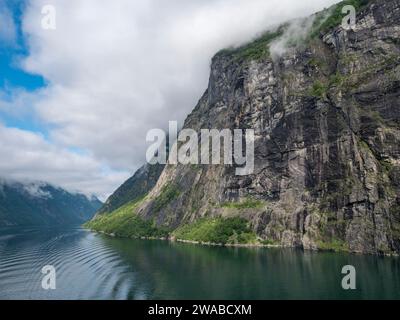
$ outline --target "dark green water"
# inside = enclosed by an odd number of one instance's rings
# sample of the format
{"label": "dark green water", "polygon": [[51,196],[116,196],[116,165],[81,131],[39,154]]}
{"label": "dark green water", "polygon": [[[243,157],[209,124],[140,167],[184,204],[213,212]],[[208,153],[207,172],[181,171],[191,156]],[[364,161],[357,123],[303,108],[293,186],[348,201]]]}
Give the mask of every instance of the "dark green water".
{"label": "dark green water", "polygon": [[[159,241],[126,240],[111,238],[79,229],[35,229],[7,228],[0,230],[0,299],[400,299],[400,259],[346,254],[304,252],[300,250],[282,249],[260,249],[207,247]],[[357,291],[346,291],[341,288],[342,267],[349,264],[357,269]],[[57,289],[48,291],[41,288],[41,268],[45,265],[53,265],[57,272]]]}

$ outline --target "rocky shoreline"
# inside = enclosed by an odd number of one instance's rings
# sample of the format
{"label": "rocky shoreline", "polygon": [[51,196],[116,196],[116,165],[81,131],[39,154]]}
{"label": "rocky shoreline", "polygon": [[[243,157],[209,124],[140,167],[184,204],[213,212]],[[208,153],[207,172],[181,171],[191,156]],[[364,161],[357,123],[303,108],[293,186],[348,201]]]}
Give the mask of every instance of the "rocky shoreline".
{"label": "rocky shoreline", "polygon": [[[193,241],[192,240],[176,239],[173,237],[120,237],[112,233],[107,233],[103,231],[99,231],[88,229],[88,231],[108,236],[114,238],[126,239],[139,240],[153,240],[162,241],[177,242],[181,243],[198,245],[203,246],[215,247],[238,248],[283,248],[300,249],[305,251],[316,252],[331,252],[352,254],[361,255],[366,255],[362,252],[354,252],[329,250],[317,249],[310,249],[291,246],[284,246],[280,244],[264,244],[260,243],[254,244],[255,243],[244,244],[221,244],[209,242]],[[382,254],[381,256],[398,258],[400,255],[394,253],[392,254]]]}

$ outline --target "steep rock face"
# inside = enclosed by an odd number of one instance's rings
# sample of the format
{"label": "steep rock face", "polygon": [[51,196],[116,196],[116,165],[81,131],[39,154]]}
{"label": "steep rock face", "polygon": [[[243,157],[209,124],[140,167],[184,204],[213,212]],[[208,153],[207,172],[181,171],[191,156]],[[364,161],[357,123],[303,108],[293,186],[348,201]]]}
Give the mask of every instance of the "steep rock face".
{"label": "steep rock face", "polygon": [[[345,31],[340,26],[319,37],[307,40],[306,45],[290,49],[282,56],[273,59],[267,54],[258,59],[238,59],[233,51],[225,51],[215,56],[212,62],[209,86],[193,112],[186,119],[184,127],[196,130],[210,128],[220,129],[251,128],[255,130],[255,169],[253,174],[246,176],[236,176],[234,166],[199,165],[167,165],[155,186],[138,209],[138,214],[147,219],[155,219],[158,225],[173,228],[195,221],[202,217],[234,216],[239,215],[249,220],[253,229],[260,238],[274,240],[286,246],[296,246],[310,249],[338,247],[353,252],[376,253],[400,253],[400,0],[374,1],[357,16],[358,21],[355,30]],[[249,198],[262,202],[262,207],[226,207],[225,202],[239,203]]]}
{"label": "steep rock face", "polygon": [[161,164],[150,165],[146,164],[136,171],[134,175],[126,181],[111,195],[100,209],[97,214],[105,214],[110,213],[128,203],[139,199],[145,195],[154,187],[160,176],[165,166]]}

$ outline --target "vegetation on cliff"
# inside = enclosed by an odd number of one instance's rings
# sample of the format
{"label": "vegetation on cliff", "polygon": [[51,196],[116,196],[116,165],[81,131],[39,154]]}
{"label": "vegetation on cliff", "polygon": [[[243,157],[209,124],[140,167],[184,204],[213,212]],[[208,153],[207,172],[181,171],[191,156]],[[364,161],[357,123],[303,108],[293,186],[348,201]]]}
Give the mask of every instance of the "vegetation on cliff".
{"label": "vegetation on cliff", "polygon": [[121,237],[138,238],[164,238],[172,235],[179,240],[184,240],[209,243],[224,244],[249,244],[257,242],[256,234],[249,228],[247,220],[239,217],[225,218],[204,218],[192,224],[183,225],[173,231],[169,229],[157,226],[153,221],[143,219],[136,214],[136,209],[142,200],[138,200],[127,204],[113,212],[108,214],[99,215],[91,221],[83,225],[92,230]]}
{"label": "vegetation on cliff", "polygon": [[[249,61],[256,61],[261,59],[270,57],[270,47],[271,43],[283,35],[290,23],[286,23],[273,30],[265,32],[252,41],[238,47],[234,47],[221,50],[216,55],[216,57],[223,56],[229,57],[234,61],[238,62]],[[346,0],[320,12],[315,15],[313,24],[308,37],[305,37],[309,40],[318,37],[320,34],[324,34],[341,24],[343,17],[342,8],[347,5],[352,5],[358,11],[367,5],[371,0]],[[296,43],[297,39],[291,39]]]}
{"label": "vegetation on cliff", "polygon": [[314,22],[312,33],[311,32],[312,37],[318,37],[321,33],[324,34],[336,27],[340,25],[344,16],[342,12],[342,7],[349,5],[353,6],[357,12],[367,5],[372,0],[346,0],[338,3],[334,5],[330,8],[316,14],[316,18]]}
{"label": "vegetation on cliff", "polygon": [[192,224],[184,225],[175,230],[173,234],[177,239],[201,242],[207,242],[219,244],[249,244],[257,242],[256,234],[248,227],[248,223],[245,219],[237,217],[225,218],[219,217],[221,218],[204,218],[197,221]]}
{"label": "vegetation on cliff", "polygon": [[284,28],[281,27],[275,31],[267,31],[262,35],[251,42],[236,48],[232,48],[224,49],[217,53],[216,57],[222,55],[230,57],[233,60],[239,62],[243,61],[258,60],[270,56],[269,46],[273,40],[279,38],[283,33]]}
{"label": "vegetation on cliff", "polygon": [[153,209],[156,212],[158,212],[172,201],[177,198],[180,194],[180,192],[179,188],[175,185],[167,184],[169,185],[164,186],[161,192],[158,197],[154,200],[154,204]]}
{"label": "vegetation on cliff", "polygon": [[137,201],[133,201],[110,213],[96,216],[93,220],[83,225],[85,227],[95,231],[103,232],[109,234],[113,234],[116,236],[133,238],[150,237],[156,237],[158,238],[168,236],[168,230],[164,228],[155,225],[154,221],[146,220],[138,216],[135,212],[136,209],[141,200]]}

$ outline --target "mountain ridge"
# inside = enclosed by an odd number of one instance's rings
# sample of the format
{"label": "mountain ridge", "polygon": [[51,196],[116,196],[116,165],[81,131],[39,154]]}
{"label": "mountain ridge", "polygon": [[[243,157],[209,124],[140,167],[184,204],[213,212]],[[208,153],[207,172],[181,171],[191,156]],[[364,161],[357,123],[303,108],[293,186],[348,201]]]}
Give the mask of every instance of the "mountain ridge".
{"label": "mountain ridge", "polygon": [[0,180],[0,226],[30,226],[53,225],[79,225],[91,219],[102,204],[97,198],[93,196],[89,198],[85,195],[77,193],[71,193],[59,187],[54,186],[44,182],[23,182],[7,180]]}

